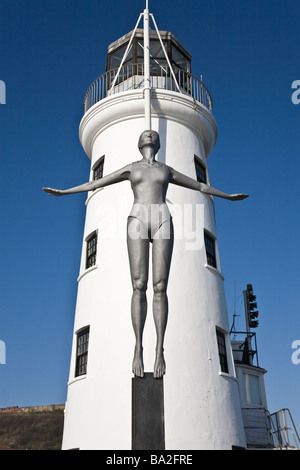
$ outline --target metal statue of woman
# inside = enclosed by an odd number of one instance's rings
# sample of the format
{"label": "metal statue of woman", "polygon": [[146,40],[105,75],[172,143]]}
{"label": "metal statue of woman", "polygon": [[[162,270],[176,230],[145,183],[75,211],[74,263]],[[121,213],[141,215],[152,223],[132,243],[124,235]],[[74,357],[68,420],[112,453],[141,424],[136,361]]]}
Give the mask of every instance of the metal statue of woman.
{"label": "metal statue of woman", "polygon": [[174,236],[172,219],[166,201],[166,194],[169,183],[223,198],[231,200],[241,200],[249,196],[245,194],[227,194],[188,177],[168,166],[154,159],[160,147],[159,136],[157,132],[150,130],[142,133],[139,139],[138,147],[143,158],[139,161],[130,164],[98,180],[92,181],[76,187],[65,190],[43,188],[47,193],[58,196],[90,191],[127,180],[130,181],[134,197],[133,207],[128,218],[127,229],[127,243],[133,291],[131,305],[132,322],[136,340],[132,369],[135,376],[143,377],[144,373],[142,340],[147,310],[146,289],[147,291],[149,260],[149,245],[153,244],[152,253],[153,275],[153,313],[157,336],[156,353],[154,368],[154,378],[160,378],[165,374],[166,368],[163,351],[163,346],[168,314],[167,288],[172,254]]}

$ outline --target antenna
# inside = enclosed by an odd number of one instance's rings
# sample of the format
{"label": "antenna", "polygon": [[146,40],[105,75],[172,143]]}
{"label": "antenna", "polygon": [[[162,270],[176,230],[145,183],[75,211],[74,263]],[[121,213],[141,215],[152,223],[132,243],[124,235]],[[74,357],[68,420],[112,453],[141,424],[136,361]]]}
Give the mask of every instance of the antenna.
{"label": "antenna", "polygon": [[143,16],[144,38],[144,84],[145,116],[145,130],[152,130],[151,117],[151,85],[150,62],[150,31],[149,22],[151,17],[155,28],[164,54],[177,90],[181,93],[183,93],[179,86],[174,72],[167,53],[164,46],[161,36],[154,18],[153,14],[149,13],[148,0],[146,0],[146,7],[140,15],[133,31],[125,52],[117,72],[112,83],[109,93],[109,96],[113,94],[115,85],[117,81],[124,63],[132,44],[132,42],[141,19]]}
{"label": "antenna", "polygon": [[177,89],[180,93],[181,91],[167,53],[165,49],[164,45],[153,14],[149,14],[148,4],[148,0],[146,0],[146,8],[143,13],[144,19],[144,79],[145,85],[144,89],[145,107],[145,120],[146,130],[151,130],[151,88],[150,65],[150,49],[149,26],[149,17],[151,16],[154,25],[162,48],[164,54]]}
{"label": "antenna", "polygon": [[236,335],[235,328],[236,328],[235,324],[235,320],[238,315],[237,316],[236,309],[236,282],[235,280],[234,291],[234,305],[233,322],[230,330],[230,334],[234,333],[234,339]]}

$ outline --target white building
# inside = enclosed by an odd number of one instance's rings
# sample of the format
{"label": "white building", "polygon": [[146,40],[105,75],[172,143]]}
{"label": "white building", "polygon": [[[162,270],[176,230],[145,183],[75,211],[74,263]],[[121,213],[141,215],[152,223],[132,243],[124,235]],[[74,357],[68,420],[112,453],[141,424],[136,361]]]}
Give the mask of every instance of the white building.
{"label": "white building", "polygon": [[[164,411],[161,420],[162,430],[160,449],[229,449],[246,446],[239,391],[230,340],[228,319],[216,229],[213,197],[169,184],[167,200],[174,221],[175,241],[168,288],[169,316],[165,341],[166,375],[160,381],[164,401],[155,407]],[[134,336],[130,315],[130,306],[132,291],[126,243],[126,224],[133,198],[129,182],[125,182],[89,193],[86,202],[86,213],[78,287],[78,291],[63,440],[63,449],[132,449],[132,430],[134,426],[131,367],[134,344]],[[209,183],[207,159],[217,140],[217,126],[212,113],[212,101],[209,92],[203,83],[191,74],[191,56],[170,32],[160,32],[170,63],[166,59],[156,32],[150,31],[151,112],[152,128],[160,134],[161,147],[157,159],[192,178]],[[130,32],[108,47],[107,71],[91,85],[85,97],[85,112],[80,124],[79,132],[82,145],[91,162],[90,179],[99,178],[141,158],[137,146],[139,136],[145,128],[144,74],[143,63],[143,30],[137,29],[134,36]],[[148,296],[148,314],[144,335],[144,355],[145,371],[151,373],[153,369],[155,344],[155,330],[151,309],[152,289],[149,281]],[[116,73],[130,41],[131,48],[115,82]]]}

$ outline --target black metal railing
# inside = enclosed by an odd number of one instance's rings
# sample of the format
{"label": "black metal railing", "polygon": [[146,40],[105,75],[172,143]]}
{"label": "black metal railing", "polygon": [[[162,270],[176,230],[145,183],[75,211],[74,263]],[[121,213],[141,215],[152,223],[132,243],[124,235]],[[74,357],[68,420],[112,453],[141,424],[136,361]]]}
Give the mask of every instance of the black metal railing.
{"label": "black metal railing", "polygon": [[[250,332],[250,333],[243,331],[234,331],[230,334],[234,336],[231,341],[232,345],[232,349],[233,355],[235,361],[259,367],[258,352],[256,337],[256,332]],[[254,358],[256,359],[255,364],[254,363]]]}
{"label": "black metal railing", "polygon": [[[84,113],[95,104],[111,94],[115,94],[121,92],[144,88],[144,63],[138,63],[136,64],[125,64],[119,71],[119,68],[112,69],[98,77],[90,86],[87,91],[84,98]],[[188,72],[178,68],[173,68],[173,74],[168,64],[160,65],[154,67],[151,71],[151,87],[154,89],[160,89],[178,92],[190,96],[196,101],[202,104],[210,111],[212,111],[212,99],[209,91],[202,81]]]}

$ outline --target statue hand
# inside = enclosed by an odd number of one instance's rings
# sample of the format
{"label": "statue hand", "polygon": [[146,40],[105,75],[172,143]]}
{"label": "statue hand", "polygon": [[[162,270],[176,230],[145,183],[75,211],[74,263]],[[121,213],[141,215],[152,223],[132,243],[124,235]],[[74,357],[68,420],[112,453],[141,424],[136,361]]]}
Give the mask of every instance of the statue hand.
{"label": "statue hand", "polygon": [[43,187],[42,189],[46,192],[51,195],[60,196],[63,194],[63,191],[58,189],[47,188]]}
{"label": "statue hand", "polygon": [[231,194],[229,199],[233,201],[240,200],[242,200],[249,197],[249,195],[247,194],[242,193],[240,194]]}

